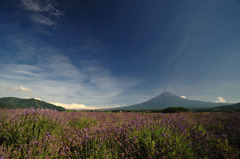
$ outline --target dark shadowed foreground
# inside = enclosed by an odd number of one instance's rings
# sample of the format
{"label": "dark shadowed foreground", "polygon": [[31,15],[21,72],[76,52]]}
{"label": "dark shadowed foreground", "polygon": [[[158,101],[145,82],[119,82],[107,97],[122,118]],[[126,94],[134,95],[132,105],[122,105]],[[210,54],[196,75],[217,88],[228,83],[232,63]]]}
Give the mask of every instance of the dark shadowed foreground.
{"label": "dark shadowed foreground", "polygon": [[60,112],[52,110],[32,109],[12,109],[8,110],[2,109],[0,112],[0,158],[93,158],[167,158],[239,158],[240,142],[240,113],[191,113],[169,114],[131,113],[116,113],[94,112]]}

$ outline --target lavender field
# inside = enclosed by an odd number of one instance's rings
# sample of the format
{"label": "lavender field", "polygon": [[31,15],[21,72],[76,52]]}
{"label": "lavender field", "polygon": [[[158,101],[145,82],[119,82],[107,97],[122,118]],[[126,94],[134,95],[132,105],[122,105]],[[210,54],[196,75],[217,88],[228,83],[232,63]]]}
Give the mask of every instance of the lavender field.
{"label": "lavender field", "polygon": [[162,158],[192,158],[239,158],[240,142],[240,113],[187,113],[173,114],[151,113],[117,113],[95,112],[60,112],[52,110],[32,109],[2,109],[0,112],[0,158],[82,158],[97,159],[107,158],[111,159],[120,158],[151,158],[155,159]]}

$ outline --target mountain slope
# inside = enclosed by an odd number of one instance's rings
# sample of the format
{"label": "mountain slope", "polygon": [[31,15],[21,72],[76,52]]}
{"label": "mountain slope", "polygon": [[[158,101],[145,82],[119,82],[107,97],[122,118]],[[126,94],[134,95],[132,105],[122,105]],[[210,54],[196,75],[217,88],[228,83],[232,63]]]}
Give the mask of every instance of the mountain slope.
{"label": "mountain slope", "polygon": [[213,108],[211,110],[226,111],[239,111],[240,109],[240,103],[236,103],[236,104],[227,105]]}
{"label": "mountain slope", "polygon": [[164,109],[168,107],[183,107],[191,109],[192,109],[210,108],[224,105],[228,105],[225,103],[216,103],[199,101],[186,99],[180,97],[173,94],[169,92],[165,92],[145,102],[138,104],[128,106],[119,108],[115,108],[117,109],[128,110],[149,110]]}
{"label": "mountain slope", "polygon": [[58,106],[56,106],[52,104],[42,101],[38,100],[31,98],[33,99],[24,99],[12,97],[7,97],[3,98],[0,98],[0,108],[6,108],[10,109],[21,108],[33,108],[31,107],[38,108],[49,109],[53,109],[61,111],[64,111],[65,109],[65,108]]}

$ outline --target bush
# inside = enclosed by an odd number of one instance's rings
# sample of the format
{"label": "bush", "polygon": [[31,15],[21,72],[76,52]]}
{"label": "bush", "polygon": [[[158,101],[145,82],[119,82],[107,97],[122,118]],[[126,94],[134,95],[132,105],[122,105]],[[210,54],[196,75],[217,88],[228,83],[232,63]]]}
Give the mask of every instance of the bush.
{"label": "bush", "polygon": [[169,107],[165,109],[164,108],[163,113],[172,113],[185,112],[190,112],[190,110],[186,108],[182,107]]}

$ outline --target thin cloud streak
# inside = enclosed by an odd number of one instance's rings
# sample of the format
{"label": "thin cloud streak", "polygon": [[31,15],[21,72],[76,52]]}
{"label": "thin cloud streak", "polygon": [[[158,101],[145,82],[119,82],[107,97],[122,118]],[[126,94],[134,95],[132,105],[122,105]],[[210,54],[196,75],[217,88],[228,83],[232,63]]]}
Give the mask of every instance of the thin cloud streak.
{"label": "thin cloud streak", "polygon": [[70,79],[84,80],[85,77],[86,79],[87,73],[82,69],[76,68],[66,56],[58,54],[54,55],[52,55],[47,58],[45,62],[46,62],[45,66],[42,66],[46,69],[49,69],[53,71],[55,75],[57,75],[65,78]]}
{"label": "thin cloud streak", "polygon": [[[74,65],[66,56],[59,54],[49,56],[48,60],[42,59],[41,62],[34,66],[30,65],[10,64],[2,64],[0,70],[1,77],[0,82],[7,84],[5,87],[8,87],[12,85],[22,85],[28,81],[28,86],[35,90],[31,96],[35,96],[39,97],[45,101],[51,101],[60,103],[67,102],[72,102],[81,103],[98,106],[102,105],[111,104],[118,95],[122,93],[128,88],[137,84],[138,83],[134,79],[122,78],[117,78],[111,75],[110,71],[102,66],[96,63],[96,66],[87,65],[82,64],[81,69],[74,66]],[[14,90],[23,91],[30,93],[31,91],[23,87],[10,87]],[[5,92],[0,93],[1,97]],[[22,94],[17,95],[21,96]]]}
{"label": "thin cloud streak", "polygon": [[48,26],[55,26],[56,24],[54,21],[44,16],[39,15],[35,15],[31,17],[32,20],[37,23]]}
{"label": "thin cloud streak", "polygon": [[[29,17],[34,23],[43,25],[44,26],[53,27],[57,26],[57,22],[56,19],[59,19],[64,16],[63,12],[56,8],[57,4],[55,3],[51,0],[46,1],[38,0],[21,0],[22,5],[25,10],[29,11],[30,14]],[[38,29],[41,30],[43,33],[43,29]]]}
{"label": "thin cloud streak", "polygon": [[21,0],[22,4],[26,10],[28,10],[34,12],[40,13],[42,12],[46,12],[57,17],[62,16],[63,16],[63,13],[55,7],[55,5],[51,0],[49,1],[32,0],[31,0]]}
{"label": "thin cloud streak", "polygon": [[[29,87],[35,90],[30,96],[39,97],[44,101],[48,101],[64,103],[82,103],[88,105],[98,106],[117,103],[119,104],[119,100],[117,100],[118,96],[124,92],[130,87],[137,85],[139,81],[135,79],[123,76],[119,77],[116,77],[112,75],[110,70],[105,66],[101,60],[97,60],[91,56],[77,61],[77,66],[75,66],[76,62],[75,63],[60,50],[43,43],[37,44],[26,38],[21,39],[18,37],[13,38],[13,45],[16,45],[19,52],[15,57],[9,61],[2,61],[3,64],[0,64],[0,83],[4,83],[4,88],[13,88],[15,86],[25,85],[27,81]],[[10,92],[6,91],[0,89],[0,96],[13,95],[21,98],[26,97],[18,91]],[[34,61],[34,65],[25,63],[30,61]],[[25,64],[21,64],[23,60]],[[116,99],[118,102],[115,102]],[[96,46],[95,50],[97,50]]]}

